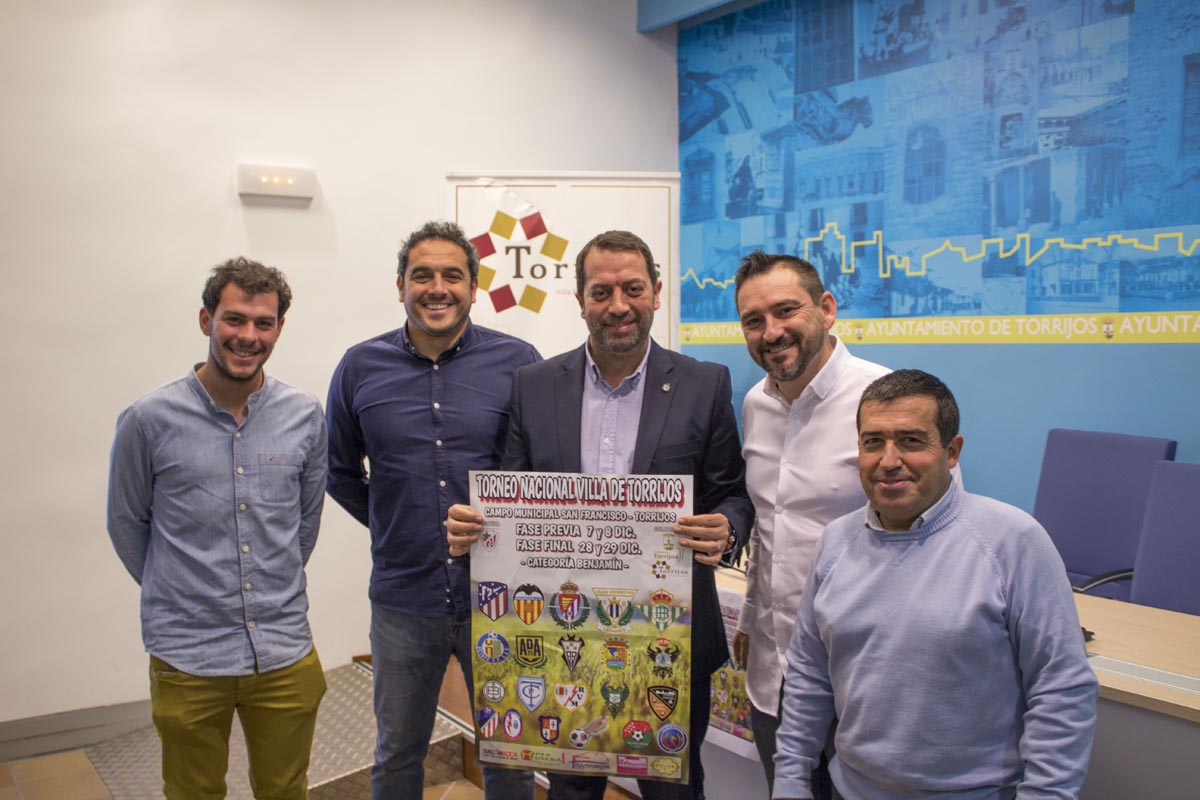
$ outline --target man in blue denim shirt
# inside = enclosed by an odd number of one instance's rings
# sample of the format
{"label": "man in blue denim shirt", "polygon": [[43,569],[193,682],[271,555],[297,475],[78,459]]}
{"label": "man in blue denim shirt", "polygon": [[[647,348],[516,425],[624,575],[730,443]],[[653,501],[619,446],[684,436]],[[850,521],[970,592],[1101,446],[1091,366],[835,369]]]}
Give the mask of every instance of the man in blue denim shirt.
{"label": "man in blue denim shirt", "polygon": [[[509,335],[471,324],[469,317],[477,286],[478,254],[459,226],[432,221],[410,235],[400,252],[397,285],[407,316],[406,325],[351,347],[334,373],[327,402],[330,439],[329,495],[370,530],[373,565],[370,587],[372,651],[377,740],[372,779],[373,797],[394,800],[422,797],[423,764],[436,714],[439,689],[451,654],[457,657],[471,688],[469,564],[466,558],[450,558],[442,525],[451,504],[468,502],[467,471],[497,467],[508,427],[508,403],[514,371],[541,358],[532,346]],[[534,791],[531,772],[488,766],[483,769],[486,797],[504,800],[532,800]]]}
{"label": "man in blue denim shirt", "polygon": [[257,797],[306,798],[307,770],[318,705],[326,685],[308,625],[305,566],[317,540],[327,469],[327,440],[318,400],[264,374],[263,368],[282,329],[291,294],[282,272],[239,257],[214,268],[205,288],[198,322],[210,345],[206,360],[182,377],[142,397],[120,415],[111,455],[107,526],[118,556],[141,588],[142,639],[149,654],[153,719],[162,741],[164,793],[168,799],[224,797],[229,732],[236,707],[247,741],[251,783]]}

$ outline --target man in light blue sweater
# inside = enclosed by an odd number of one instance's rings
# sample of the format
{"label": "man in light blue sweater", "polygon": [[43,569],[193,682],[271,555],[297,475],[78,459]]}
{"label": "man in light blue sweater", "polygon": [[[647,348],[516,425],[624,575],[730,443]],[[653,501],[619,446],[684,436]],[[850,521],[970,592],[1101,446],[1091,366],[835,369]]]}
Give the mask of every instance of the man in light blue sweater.
{"label": "man in light blue sweater", "polygon": [[1007,504],[965,492],[951,474],[962,448],[957,404],[947,387],[935,377],[916,370],[902,370],[877,379],[864,392],[858,411],[860,477],[869,501],[866,507],[834,521],[825,529],[810,572],[788,658],[782,724],[779,731],[774,798],[809,798],[811,773],[836,715],[836,755],[829,768],[836,788],[846,799],[959,798],[974,800],[1077,797],[1085,776],[1094,730],[1098,684],[1087,660],[1077,615],[1063,563],[1045,531],[1027,514]]}

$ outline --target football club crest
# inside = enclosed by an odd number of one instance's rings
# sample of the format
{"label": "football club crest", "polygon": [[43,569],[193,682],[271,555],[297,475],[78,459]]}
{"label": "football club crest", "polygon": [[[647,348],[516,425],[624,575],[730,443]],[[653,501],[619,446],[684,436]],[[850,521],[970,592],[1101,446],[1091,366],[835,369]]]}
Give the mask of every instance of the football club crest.
{"label": "football club crest", "polygon": [[650,595],[650,604],[638,604],[637,608],[659,631],[663,631],[687,611],[686,607],[671,605],[675,595],[661,588]]}
{"label": "football club crest", "polygon": [[655,677],[666,678],[673,676],[673,665],[680,655],[680,648],[669,639],[664,637],[660,637],[646,647],[646,653],[654,662],[652,669]]}
{"label": "football club crest", "polygon": [[635,750],[643,750],[651,744],[654,738],[651,726],[646,722],[639,720],[631,720],[622,729],[622,737],[627,746]]}
{"label": "football club crest", "polygon": [[545,699],[546,689],[545,679],[541,677],[523,676],[518,676],[516,691],[519,698],[530,712],[535,711]]}
{"label": "football club crest", "polygon": [[584,640],[578,637],[571,635],[560,637],[558,642],[562,650],[562,658],[568,669],[570,677],[574,678],[574,672],[581,658],[581,651],[585,644]]}
{"label": "football club crest", "polygon": [[522,719],[519,713],[516,709],[510,709],[505,712],[503,719],[503,728],[505,736],[512,741],[519,740],[523,726]]}
{"label": "football club crest", "polygon": [[483,581],[478,584],[478,609],[491,620],[496,621],[508,611],[508,588],[506,584],[494,581]]}
{"label": "football club crest", "polygon": [[675,709],[678,699],[679,693],[676,688],[665,686],[650,686],[647,691],[648,704],[655,715],[661,720],[665,720]]}
{"label": "football club crest", "polygon": [[505,638],[495,631],[488,631],[478,639],[476,648],[478,656],[487,663],[494,664],[504,661],[509,656],[509,646]]}
{"label": "football club crest", "polygon": [[543,636],[519,635],[515,637],[515,651],[514,658],[519,664],[531,668],[540,668],[545,664],[547,659],[544,649]]}
{"label": "football club crest", "polygon": [[493,680],[489,680],[483,685],[482,694],[485,700],[492,703],[497,703],[504,698],[505,690],[503,686],[499,681]]}
{"label": "football club crest", "polygon": [[679,726],[674,724],[667,724],[660,728],[657,739],[659,746],[664,752],[671,753],[677,753],[684,749],[687,745],[688,739],[686,732]]}
{"label": "football club crest", "polygon": [[499,535],[496,528],[485,528],[480,534],[480,542],[484,549],[490,551],[494,550],[498,544]]}
{"label": "football club crest", "polygon": [[512,601],[516,614],[524,624],[531,625],[539,618],[545,605],[544,595],[536,585],[530,584],[523,584],[514,591]]}
{"label": "football club crest", "polygon": [[585,595],[580,592],[578,585],[570,580],[560,586],[560,591],[552,596],[550,606],[550,614],[556,623],[567,630],[572,631],[582,626],[590,614],[590,604]]}
{"label": "football club crest", "polygon": [[634,611],[633,599],[636,594],[635,590],[623,589],[595,588],[593,591],[597,601],[596,607],[597,627],[600,631],[608,633],[621,633],[629,630]]}
{"label": "football club crest", "polygon": [[539,716],[540,734],[543,741],[548,744],[555,744],[559,737],[561,722],[560,717],[551,715],[543,715]]}
{"label": "football club crest", "polygon": [[628,645],[623,639],[610,639],[604,643],[605,653],[605,665],[609,670],[616,671],[622,671],[626,669],[628,661]]}
{"label": "football club crest", "polygon": [[586,700],[587,692],[586,687],[578,684],[569,683],[565,684],[560,683],[555,685],[555,698],[558,703],[568,710],[575,710],[581,707]]}
{"label": "football club crest", "polygon": [[601,687],[601,693],[604,701],[612,716],[618,715],[621,711],[629,695],[630,691],[628,685],[623,683],[611,687],[606,680]]}
{"label": "football club crest", "polygon": [[495,733],[499,719],[499,716],[494,709],[485,706],[477,712],[478,727],[481,738],[489,738]]}

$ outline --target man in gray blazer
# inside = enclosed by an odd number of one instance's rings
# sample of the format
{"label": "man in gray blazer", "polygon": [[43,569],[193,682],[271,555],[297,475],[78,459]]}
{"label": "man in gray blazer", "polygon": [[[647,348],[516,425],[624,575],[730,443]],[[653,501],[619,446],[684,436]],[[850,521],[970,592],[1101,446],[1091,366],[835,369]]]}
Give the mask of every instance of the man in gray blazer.
{"label": "man in gray blazer", "polygon": [[[586,343],[573,351],[516,371],[503,469],[560,472],[693,475],[695,514],[679,518],[674,528],[680,545],[694,550],[689,785],[639,780],[642,797],[651,800],[704,798],[700,751],[708,724],[711,673],[728,658],[712,568],[745,543],[754,517],[746,488],[728,369],[663,349],[649,338],[654,312],[660,305],[661,282],[649,247],[631,232],[611,231],[591,239],[576,259],[577,299],[590,333]],[[483,518],[465,505],[451,506],[447,526],[451,555],[465,554],[482,529]],[[606,781],[603,777],[551,774],[551,799],[580,800],[603,797]]]}

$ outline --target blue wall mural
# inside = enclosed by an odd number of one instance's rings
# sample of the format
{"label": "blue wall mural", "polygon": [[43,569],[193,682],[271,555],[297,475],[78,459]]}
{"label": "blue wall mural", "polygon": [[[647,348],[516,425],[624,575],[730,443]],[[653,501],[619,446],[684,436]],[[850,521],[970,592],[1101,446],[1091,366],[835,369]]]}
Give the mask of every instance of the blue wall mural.
{"label": "blue wall mural", "polygon": [[[801,255],[815,264],[840,302],[842,319],[1087,315],[1084,322],[951,326],[956,341],[1200,341],[1191,325],[1200,315],[1185,312],[1157,335],[1145,335],[1125,313],[1200,311],[1200,56],[1200,18],[1184,0],[1142,4],[1112,0],[772,0],[679,32],[679,61],[684,323],[736,320],[729,280],[741,255],[756,248]],[[866,342],[948,341],[922,328],[873,327],[880,335],[856,337]]]}
{"label": "blue wall mural", "polygon": [[1200,11],[1187,0],[771,0],[680,30],[678,40],[680,169],[682,174],[681,311],[685,351],[729,363],[742,393],[762,375],[742,349],[731,278],[742,255],[756,248],[799,255],[815,264],[840,304],[836,332],[859,354],[893,367],[916,366],[941,374],[965,400],[966,464],[971,485],[1029,509],[1047,429],[1069,427],[1162,435],[1180,440],[1179,459],[1200,461],[1200,426],[1195,409],[1200,385]]}

